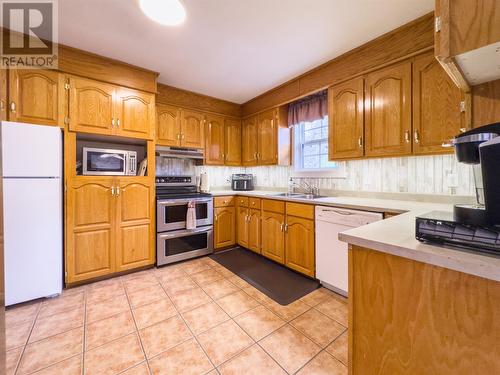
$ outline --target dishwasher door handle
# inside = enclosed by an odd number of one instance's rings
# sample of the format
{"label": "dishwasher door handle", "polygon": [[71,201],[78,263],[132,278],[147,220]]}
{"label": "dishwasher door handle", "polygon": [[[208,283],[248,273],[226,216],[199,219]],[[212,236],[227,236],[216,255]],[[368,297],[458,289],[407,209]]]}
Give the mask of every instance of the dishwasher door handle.
{"label": "dishwasher door handle", "polygon": [[321,212],[334,212],[343,215],[347,216],[354,215],[357,213],[342,211],[331,209],[322,209]]}

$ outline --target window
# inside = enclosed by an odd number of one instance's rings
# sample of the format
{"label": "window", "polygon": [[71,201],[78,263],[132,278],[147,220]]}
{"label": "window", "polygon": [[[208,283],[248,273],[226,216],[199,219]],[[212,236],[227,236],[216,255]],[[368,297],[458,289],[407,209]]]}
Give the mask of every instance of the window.
{"label": "window", "polygon": [[337,163],[328,161],[328,117],[326,116],[322,119],[311,122],[303,122],[294,126],[295,160],[295,171],[320,171],[331,170],[337,168]]}

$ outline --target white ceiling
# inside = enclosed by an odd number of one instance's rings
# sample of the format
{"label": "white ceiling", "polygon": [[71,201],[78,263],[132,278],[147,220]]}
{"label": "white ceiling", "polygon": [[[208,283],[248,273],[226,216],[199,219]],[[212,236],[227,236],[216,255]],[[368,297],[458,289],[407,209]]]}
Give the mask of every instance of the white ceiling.
{"label": "white ceiling", "polygon": [[182,0],[188,16],[184,24],[174,27],[162,26],[150,20],[141,12],[137,0],[59,0],[59,42],[159,72],[159,82],[238,103],[242,103],[308,70],[374,38],[433,10],[434,0]]}

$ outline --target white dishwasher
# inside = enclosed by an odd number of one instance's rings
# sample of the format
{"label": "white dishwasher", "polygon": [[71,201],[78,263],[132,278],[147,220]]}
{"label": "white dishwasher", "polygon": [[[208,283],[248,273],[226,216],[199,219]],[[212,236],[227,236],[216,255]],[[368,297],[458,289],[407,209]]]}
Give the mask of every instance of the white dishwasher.
{"label": "white dishwasher", "polygon": [[321,281],[324,286],[341,294],[347,296],[348,288],[348,244],[340,241],[338,238],[339,233],[347,230],[365,225],[383,219],[383,213],[377,213],[322,206],[315,206],[316,254],[316,277]]}

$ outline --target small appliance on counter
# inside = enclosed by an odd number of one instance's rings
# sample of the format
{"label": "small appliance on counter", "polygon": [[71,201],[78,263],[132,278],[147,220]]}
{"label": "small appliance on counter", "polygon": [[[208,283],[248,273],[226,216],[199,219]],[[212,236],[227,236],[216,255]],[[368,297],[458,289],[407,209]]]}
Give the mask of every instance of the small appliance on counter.
{"label": "small appliance on counter", "polygon": [[249,191],[254,190],[254,176],[251,174],[234,174],[232,175],[231,184],[232,190],[237,191]]}
{"label": "small appliance on counter", "polygon": [[500,254],[500,135],[500,123],[495,123],[471,130],[461,134],[454,138],[453,143],[458,161],[471,165],[473,169],[477,203],[469,205],[458,204],[454,206],[453,214],[444,212],[433,212],[416,218],[416,237],[419,241],[453,245],[480,251],[486,251]]}
{"label": "small appliance on counter", "polygon": [[200,192],[205,193],[209,193],[210,191],[210,187],[207,173],[206,172],[202,172],[200,175],[200,181],[199,188]]}

